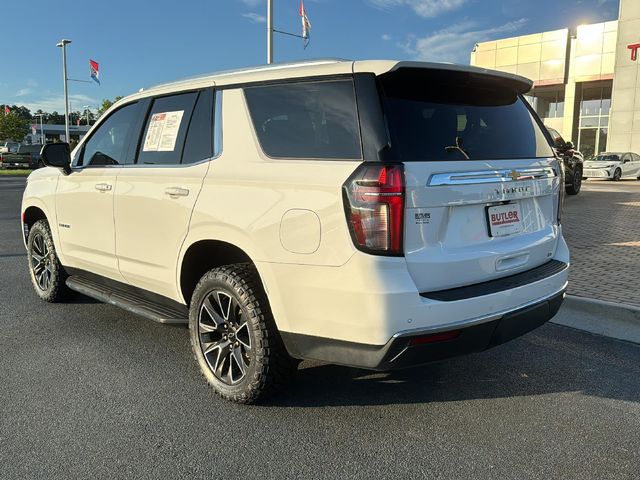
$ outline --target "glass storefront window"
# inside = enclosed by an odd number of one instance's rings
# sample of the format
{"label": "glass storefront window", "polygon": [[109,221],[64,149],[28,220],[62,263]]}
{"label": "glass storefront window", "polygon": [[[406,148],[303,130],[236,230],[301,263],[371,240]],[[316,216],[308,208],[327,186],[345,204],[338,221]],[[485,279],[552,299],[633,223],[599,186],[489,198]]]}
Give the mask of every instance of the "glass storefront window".
{"label": "glass storefront window", "polygon": [[593,117],[581,117],[580,122],[580,127],[598,127],[599,125],[599,117],[595,116],[591,116]]}
{"label": "glass storefront window", "polygon": [[564,89],[560,90],[539,90],[532,92],[525,97],[532,107],[541,118],[561,118],[564,114]]}
{"label": "glass storefront window", "polygon": [[580,101],[580,111],[578,141],[578,147],[586,158],[590,158],[599,153],[606,150],[608,133],[609,111],[610,111],[612,86],[611,83],[597,82],[599,83],[583,84],[582,89],[582,95]]}
{"label": "glass storefront window", "polygon": [[600,114],[600,110],[602,98],[602,90],[600,87],[594,88],[590,88],[584,87],[582,91],[581,108],[580,112],[582,116],[592,116]]}
{"label": "glass storefront window", "polygon": [[599,131],[599,145],[600,147],[598,153],[599,153],[606,150],[607,141],[608,133],[608,128],[600,128]]}
{"label": "glass storefront window", "polygon": [[579,149],[582,153],[585,159],[591,158],[595,155],[596,151],[596,137],[597,129],[591,128],[581,129],[580,132]]}

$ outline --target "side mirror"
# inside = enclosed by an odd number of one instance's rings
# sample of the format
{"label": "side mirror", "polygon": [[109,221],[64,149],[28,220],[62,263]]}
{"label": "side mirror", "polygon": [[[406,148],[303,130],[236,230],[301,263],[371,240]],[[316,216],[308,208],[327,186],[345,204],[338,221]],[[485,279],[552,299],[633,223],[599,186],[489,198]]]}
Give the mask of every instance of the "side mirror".
{"label": "side mirror", "polygon": [[70,156],[70,148],[68,143],[54,143],[50,144],[45,144],[41,151],[41,156],[42,160],[45,165],[61,169],[64,174],[67,175],[71,173],[71,169],[70,165],[71,161]]}
{"label": "side mirror", "polygon": [[567,141],[565,144],[565,148],[568,149],[574,149],[574,146],[572,142],[571,141]]}

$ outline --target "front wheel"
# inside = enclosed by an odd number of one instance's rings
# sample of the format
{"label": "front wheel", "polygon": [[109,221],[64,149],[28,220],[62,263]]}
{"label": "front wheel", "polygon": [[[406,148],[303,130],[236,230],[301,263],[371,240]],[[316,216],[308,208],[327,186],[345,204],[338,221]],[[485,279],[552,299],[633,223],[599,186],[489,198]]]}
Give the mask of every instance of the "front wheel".
{"label": "front wheel", "polygon": [[50,228],[46,220],[39,220],[30,228],[27,244],[27,254],[31,280],[35,290],[39,297],[44,300],[51,303],[59,302],[67,298],[70,292],[65,282],[67,277],[66,273],[60,262],[56,253]]}
{"label": "front wheel", "polygon": [[297,367],[297,362],[288,355],[278,331],[256,269],[251,264],[234,264],[210,270],[201,279],[195,289],[190,305],[189,322],[191,345],[197,362],[204,377],[217,394],[230,401],[247,404],[254,403],[277,391],[293,374]]}
{"label": "front wheel", "polygon": [[570,185],[566,186],[566,193],[570,195],[577,195],[581,189],[582,179],[582,170],[578,167],[575,168],[573,176],[572,181]]}
{"label": "front wheel", "polygon": [[617,168],[614,172],[614,174],[612,180],[615,181],[620,181],[622,173],[620,168]]}

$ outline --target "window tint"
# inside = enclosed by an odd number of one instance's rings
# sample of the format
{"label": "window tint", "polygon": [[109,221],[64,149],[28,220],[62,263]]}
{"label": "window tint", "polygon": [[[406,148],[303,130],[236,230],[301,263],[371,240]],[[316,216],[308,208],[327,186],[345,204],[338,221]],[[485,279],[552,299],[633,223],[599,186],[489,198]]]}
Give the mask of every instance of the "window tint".
{"label": "window tint", "polygon": [[284,158],[355,159],[361,158],[361,148],[353,82],[349,80],[338,80],[334,81],[309,82],[244,88],[252,120],[263,150],[268,156]]}
{"label": "window tint", "polygon": [[456,72],[423,71],[411,69],[401,69],[381,77],[381,84],[384,95],[384,105],[395,158],[404,161],[484,160],[547,157],[554,156],[546,137],[524,102],[513,87],[492,78]]}
{"label": "window tint", "polygon": [[188,93],[158,98],[154,100],[151,110],[145,124],[144,131],[139,149],[137,163],[144,165],[152,164],[165,165],[173,165],[180,164],[188,126],[199,92]]}
{"label": "window tint", "polygon": [[112,113],[97,129],[83,147],[83,152],[78,162],[78,166],[96,166],[119,165],[131,163],[126,157],[132,132],[139,112],[139,103],[134,103],[125,106]]}
{"label": "window tint", "polygon": [[213,131],[213,92],[210,88],[200,93],[190,122],[183,154],[182,159],[182,164],[193,163],[212,157]]}

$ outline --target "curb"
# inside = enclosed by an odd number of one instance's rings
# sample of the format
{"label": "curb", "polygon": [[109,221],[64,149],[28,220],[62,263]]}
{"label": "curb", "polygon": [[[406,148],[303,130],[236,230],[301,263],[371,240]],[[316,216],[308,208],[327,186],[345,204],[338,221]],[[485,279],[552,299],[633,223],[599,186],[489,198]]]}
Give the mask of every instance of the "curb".
{"label": "curb", "polygon": [[567,295],[559,312],[550,322],[574,328],[596,334],[640,344],[640,307],[581,297],[571,295]]}

